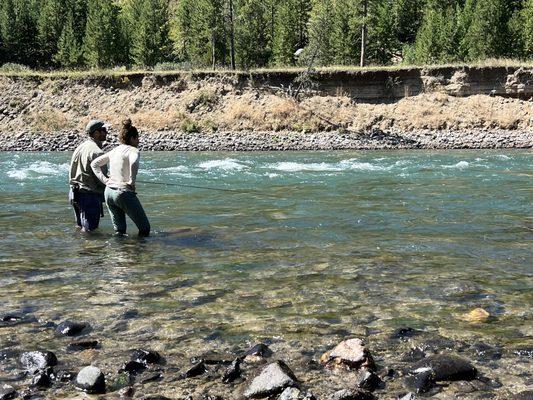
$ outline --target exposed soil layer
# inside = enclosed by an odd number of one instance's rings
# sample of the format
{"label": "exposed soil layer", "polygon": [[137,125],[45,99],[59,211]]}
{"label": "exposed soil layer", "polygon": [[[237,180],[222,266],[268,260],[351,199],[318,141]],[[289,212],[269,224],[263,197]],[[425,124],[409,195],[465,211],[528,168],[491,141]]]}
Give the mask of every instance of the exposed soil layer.
{"label": "exposed soil layer", "polygon": [[54,77],[0,77],[0,150],[71,150],[83,137],[84,126],[90,118],[100,118],[109,122],[115,135],[122,118],[128,116],[145,134],[142,139],[145,149],[160,150],[309,150],[332,149],[433,148],[487,148],[532,147],[533,138],[533,68],[491,67],[449,67],[445,68],[354,71],[322,71],[305,74],[294,72],[132,74],[124,75],[76,78]]}

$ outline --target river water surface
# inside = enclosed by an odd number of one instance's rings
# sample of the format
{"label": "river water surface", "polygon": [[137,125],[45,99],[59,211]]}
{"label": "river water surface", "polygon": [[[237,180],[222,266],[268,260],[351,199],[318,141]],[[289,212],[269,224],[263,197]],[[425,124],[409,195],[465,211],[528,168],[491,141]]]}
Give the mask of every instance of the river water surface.
{"label": "river water surface", "polygon": [[[481,340],[511,350],[531,346],[532,272],[532,195],[533,153],[519,151],[389,152],[267,153],[142,153],[139,180],[252,191],[238,193],[139,183],[137,189],[155,232],[149,239],[137,240],[132,222],[128,227],[129,238],[114,238],[107,210],[98,234],[87,236],[76,231],[67,198],[68,153],[0,153],[0,311],[23,311],[56,323],[68,318],[91,322],[93,335],[102,341],[102,350],[84,361],[106,364],[104,359],[134,346],[150,346],[170,356],[210,349],[236,349],[264,339],[309,349],[324,349],[348,335],[387,334],[404,325],[458,340]],[[45,348],[62,353],[65,344],[48,331],[22,326],[0,328],[1,347],[14,349]],[[491,320],[477,325],[462,320],[462,315],[480,306],[491,314]]]}

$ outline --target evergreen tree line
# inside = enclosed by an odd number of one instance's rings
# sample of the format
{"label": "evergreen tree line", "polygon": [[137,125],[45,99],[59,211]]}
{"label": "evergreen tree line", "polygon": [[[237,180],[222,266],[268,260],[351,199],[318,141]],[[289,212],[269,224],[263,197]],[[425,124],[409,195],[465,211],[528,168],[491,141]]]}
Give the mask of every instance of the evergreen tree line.
{"label": "evergreen tree line", "polygon": [[385,65],[401,62],[419,64],[464,61],[504,57],[533,59],[533,0],[2,0],[0,6],[0,64],[11,62],[38,68],[73,68],[129,66],[150,67],[166,63],[179,63],[183,66],[241,68],[300,65],[356,65],[361,63]]}

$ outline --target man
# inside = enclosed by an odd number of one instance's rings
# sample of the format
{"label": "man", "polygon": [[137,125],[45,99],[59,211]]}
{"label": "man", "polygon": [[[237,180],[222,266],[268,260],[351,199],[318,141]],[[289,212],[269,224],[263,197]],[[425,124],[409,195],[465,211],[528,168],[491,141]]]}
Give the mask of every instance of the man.
{"label": "man", "polygon": [[98,228],[100,218],[103,214],[103,196],[105,185],[95,176],[90,164],[96,158],[104,153],[102,147],[107,135],[107,130],[103,121],[97,119],[93,119],[86,125],[86,131],[89,136],[87,140],[78,146],[75,150],[71,160],[69,179],[70,188],[69,197],[70,202],[74,208],[77,226],[84,232],[91,232]]}

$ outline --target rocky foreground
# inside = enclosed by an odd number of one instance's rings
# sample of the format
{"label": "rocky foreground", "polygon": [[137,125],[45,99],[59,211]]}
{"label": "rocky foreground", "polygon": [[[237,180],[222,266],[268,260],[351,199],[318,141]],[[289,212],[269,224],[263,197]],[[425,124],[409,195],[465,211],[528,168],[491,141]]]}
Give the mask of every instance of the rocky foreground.
{"label": "rocky foreground", "polygon": [[215,73],[129,74],[110,76],[62,77],[56,76],[0,77],[0,151],[71,151],[84,137],[84,126],[92,118],[99,118],[109,122],[115,135],[124,117],[129,117],[142,131],[142,148],[148,150],[294,150],[373,149],[531,148],[533,144],[533,67],[467,68],[448,68],[342,72],[317,72],[308,76],[308,84],[298,91],[300,74],[291,72]]}
{"label": "rocky foreground", "polygon": [[[533,390],[517,391],[503,383],[504,375],[496,373],[505,359],[515,372],[523,371],[526,386],[532,382],[528,372],[533,350],[527,348],[506,352],[503,348],[482,343],[454,342],[435,333],[402,327],[383,336],[371,335],[363,339],[349,336],[337,343],[325,344],[313,349],[299,349],[298,343],[282,343],[270,340],[243,349],[204,351],[192,348],[188,350],[192,357],[168,355],[148,348],[134,348],[112,360],[104,360],[98,357],[107,342],[89,322],[68,320],[57,323],[39,319],[29,314],[15,312],[0,314],[0,328],[14,331],[22,328],[36,336],[36,341],[30,350],[13,347],[14,336],[0,348],[0,400],[17,399],[87,398],[114,399],[134,398],[148,400],[179,399],[200,400],[245,399],[310,400],[316,399],[339,400],[364,400],[383,399],[410,400],[428,397],[439,399],[510,399],[525,400],[533,398]],[[39,345],[39,335],[54,334],[54,352]],[[123,318],[136,318],[134,310],[124,314]]]}

